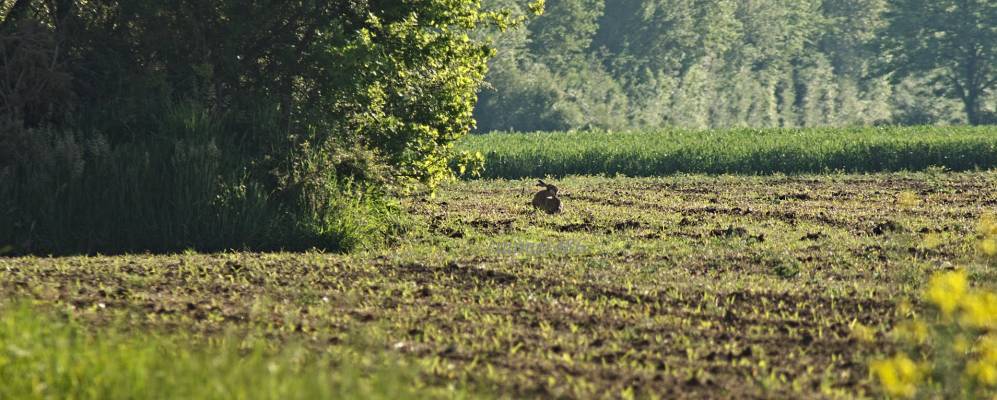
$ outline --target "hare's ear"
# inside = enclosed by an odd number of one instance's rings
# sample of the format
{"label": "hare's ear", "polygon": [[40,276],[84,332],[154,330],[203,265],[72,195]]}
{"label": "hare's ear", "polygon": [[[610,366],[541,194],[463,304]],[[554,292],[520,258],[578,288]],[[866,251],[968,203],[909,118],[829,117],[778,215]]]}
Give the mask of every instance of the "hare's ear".
{"label": "hare's ear", "polygon": [[536,186],[540,186],[545,187],[548,185],[542,180],[538,180],[538,185]]}

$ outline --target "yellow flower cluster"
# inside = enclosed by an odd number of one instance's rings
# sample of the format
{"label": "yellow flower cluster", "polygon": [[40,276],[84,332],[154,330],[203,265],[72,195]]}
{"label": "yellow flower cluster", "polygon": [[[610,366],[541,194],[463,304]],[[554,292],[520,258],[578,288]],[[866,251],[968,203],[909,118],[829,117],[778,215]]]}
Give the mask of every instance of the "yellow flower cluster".
{"label": "yellow flower cluster", "polygon": [[965,296],[968,282],[965,272],[961,271],[947,273],[934,275],[931,279],[926,295],[928,300],[937,306],[943,314],[947,317],[953,314]]}
{"label": "yellow flower cluster", "polygon": [[[916,364],[907,354],[901,353],[891,358],[874,361],[870,364],[870,373],[877,378],[885,393],[895,397],[914,397],[920,389],[926,391],[935,390],[935,395],[961,393],[973,399],[978,394],[992,393],[997,387],[997,292],[970,287],[966,270],[951,271],[932,275],[923,297],[938,310],[939,319],[924,319],[918,318],[898,324],[892,333],[900,342],[914,345],[915,358],[925,362]],[[979,252],[988,257],[997,257],[997,214],[986,214],[981,217],[979,224]],[[941,237],[930,234],[924,237],[926,249],[942,244]],[[897,306],[899,315],[915,315],[911,306],[906,302]],[[907,205],[916,204],[914,195],[902,193],[898,202]],[[964,370],[952,369],[955,364],[964,366]]]}
{"label": "yellow flower cluster", "polygon": [[986,386],[997,387],[997,335],[991,334],[982,338],[977,346],[976,351],[980,356],[978,360],[971,361],[967,364],[966,373],[967,375],[981,384]]}
{"label": "yellow flower cluster", "polygon": [[[936,345],[947,346],[952,350],[947,354],[952,354],[964,361],[965,369],[960,380],[977,384],[984,387],[997,388],[997,293],[970,288],[966,271],[959,271],[940,273],[932,276],[925,292],[926,299],[939,310],[942,319],[934,322],[916,319],[898,324],[893,333],[894,337],[908,343],[922,345],[930,340]],[[913,397],[924,378],[932,369],[932,362],[918,364],[902,353],[891,358],[874,361],[870,364],[870,372],[877,378],[885,392],[894,397]],[[950,362],[941,362],[937,365],[951,365]],[[958,329],[954,332],[950,331],[953,327]],[[906,304],[900,308],[910,308]]]}
{"label": "yellow flower cluster", "polygon": [[961,322],[966,325],[974,328],[987,329],[993,331],[997,331],[997,293],[989,292],[980,292],[978,293],[971,293],[965,296],[961,304],[962,314]]}
{"label": "yellow flower cluster", "polygon": [[968,279],[966,273],[962,270],[934,275],[931,279],[926,293],[927,299],[939,309],[946,318],[957,315],[959,322],[971,328],[990,330],[997,330],[997,293],[982,291],[968,290]]}
{"label": "yellow flower cluster", "polygon": [[870,366],[871,372],[876,375],[885,391],[892,396],[903,397],[913,397],[917,390],[918,384],[922,381],[924,367],[919,365],[903,354],[898,354],[892,358],[883,360],[873,361]]}
{"label": "yellow flower cluster", "polygon": [[966,375],[983,385],[992,386],[997,386],[997,293],[975,290],[968,290],[967,277],[965,271],[955,271],[932,276],[927,293],[928,300],[939,308],[943,315],[947,317],[956,315],[960,324],[967,329],[991,333],[980,339],[972,352],[980,357],[967,363]]}

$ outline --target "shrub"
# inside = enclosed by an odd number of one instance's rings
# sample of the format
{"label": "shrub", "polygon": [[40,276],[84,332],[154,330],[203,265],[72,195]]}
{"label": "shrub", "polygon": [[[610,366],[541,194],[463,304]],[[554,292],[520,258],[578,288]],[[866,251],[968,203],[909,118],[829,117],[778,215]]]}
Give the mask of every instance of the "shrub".
{"label": "shrub", "polygon": [[206,0],[179,7],[172,3],[131,0],[45,3],[19,0],[0,24],[0,125],[0,247],[12,243],[22,252],[52,253],[234,248],[239,247],[290,249],[315,246],[338,251],[383,241],[400,219],[390,195],[420,186],[432,188],[453,176],[454,143],[473,128],[473,105],[491,50],[468,35],[484,24],[508,25],[517,21],[501,11],[484,12],[479,1],[361,2],[347,1],[276,3],[269,1]]}
{"label": "shrub", "polygon": [[337,174],[337,168],[352,162],[339,153],[302,151],[285,170],[261,171],[252,169],[254,161],[205,135],[192,134],[184,139],[172,139],[157,143],[135,143],[112,146],[101,135],[87,136],[48,129],[19,129],[0,140],[0,148],[17,150],[0,172],[0,243],[14,245],[17,252],[53,253],[151,251],[194,249],[208,251],[242,247],[291,250],[315,247],[340,251],[377,244],[400,226],[398,209],[375,181]]}

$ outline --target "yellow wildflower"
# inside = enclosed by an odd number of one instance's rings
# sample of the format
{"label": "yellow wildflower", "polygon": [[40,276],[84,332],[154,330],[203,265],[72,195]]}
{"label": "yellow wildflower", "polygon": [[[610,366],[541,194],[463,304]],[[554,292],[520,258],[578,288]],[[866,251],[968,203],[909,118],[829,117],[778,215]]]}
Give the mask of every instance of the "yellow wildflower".
{"label": "yellow wildflower", "polygon": [[986,360],[992,363],[997,363],[997,334],[990,334],[982,338],[977,346],[977,352],[979,353],[982,360]]}
{"label": "yellow wildflower", "polygon": [[962,323],[974,327],[986,329],[997,329],[997,293],[986,292],[980,293],[972,293],[964,297],[961,305],[963,310],[962,317]]}
{"label": "yellow wildflower", "polygon": [[941,310],[944,315],[948,316],[956,310],[965,294],[967,286],[967,277],[965,271],[958,271],[936,274],[931,278],[927,293],[928,300],[935,304]]}
{"label": "yellow wildflower", "polygon": [[893,396],[904,397],[912,397],[916,393],[918,384],[921,380],[922,375],[921,368],[911,360],[905,354],[899,354],[890,359],[872,361],[870,368],[871,372],[876,375],[878,379],[887,393]]}
{"label": "yellow wildflower", "polygon": [[997,334],[991,334],[981,338],[976,348],[979,358],[968,363],[965,372],[966,375],[980,383],[987,386],[997,386]]}
{"label": "yellow wildflower", "polygon": [[986,360],[978,360],[967,363],[965,374],[980,383],[987,386],[997,386],[997,362],[989,362]]}

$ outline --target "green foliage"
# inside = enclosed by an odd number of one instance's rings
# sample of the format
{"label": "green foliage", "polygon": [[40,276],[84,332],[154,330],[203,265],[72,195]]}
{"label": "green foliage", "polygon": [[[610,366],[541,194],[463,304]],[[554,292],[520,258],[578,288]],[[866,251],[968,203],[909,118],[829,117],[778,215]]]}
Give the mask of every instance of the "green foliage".
{"label": "green foliage", "polygon": [[[50,34],[66,48],[56,55],[67,58],[65,69],[78,83],[75,92],[80,99],[81,126],[104,133],[115,143],[121,138],[155,135],[149,128],[165,108],[179,100],[205,105],[214,120],[228,114],[247,118],[261,110],[274,110],[280,132],[269,133],[277,138],[251,138],[247,144],[266,149],[287,134],[297,137],[292,143],[310,142],[316,147],[333,138],[376,151],[393,166],[393,175],[433,185],[446,176],[445,161],[454,140],[469,131],[474,124],[471,114],[478,85],[483,77],[489,49],[466,34],[480,25],[506,21],[502,14],[482,12],[477,1],[456,2],[442,1],[370,5],[346,1],[285,3],[266,0],[243,2],[213,0],[188,7],[162,2],[123,0],[99,4],[67,4],[60,10],[37,9],[29,18],[5,21],[6,28],[17,33],[31,27],[51,25]],[[244,134],[233,127],[224,127],[226,140]],[[113,27],[122,24],[130,26],[126,35]]]}
{"label": "green foliage", "polygon": [[885,23],[881,17],[883,12],[889,8],[888,0],[822,0],[821,11],[824,16],[824,22],[821,27],[824,31],[819,42],[820,50],[831,59],[835,70],[845,76],[860,77],[865,75],[871,64],[876,62],[878,55],[873,47],[868,45],[876,40]]}
{"label": "green foliage", "polygon": [[452,169],[461,177],[480,177],[484,169],[484,157],[482,153],[476,152],[461,151],[457,158],[455,160]]}
{"label": "green foliage", "polygon": [[820,173],[832,171],[867,172],[879,171],[922,170],[935,166],[956,170],[987,169],[997,167],[997,138],[993,127],[933,128],[898,128],[758,130],[746,129],[690,131],[685,130],[634,131],[630,132],[498,133],[471,136],[460,146],[467,151],[481,151],[485,157],[485,178],[514,178],[595,174],[639,176],[655,176],[677,173],[742,174],[795,173]]}
{"label": "green foliage", "polygon": [[901,81],[898,85],[894,86],[894,95],[891,99],[891,106],[893,110],[893,119],[896,123],[904,125],[925,125],[933,123],[952,125],[966,123],[966,119],[962,109],[963,105],[960,101],[943,97],[935,97],[935,93],[944,92],[944,83],[934,81],[930,78],[920,77],[910,77]]}
{"label": "green foliage", "polygon": [[424,398],[449,398],[468,397],[461,392],[421,387],[417,371],[411,364],[361,349],[341,348],[317,355],[305,348],[288,345],[279,350],[266,341],[232,335],[207,339],[192,339],[181,335],[131,334],[125,331],[107,328],[94,332],[78,322],[64,317],[52,317],[25,306],[0,305],[0,376],[0,399],[41,399],[62,398],[85,399],[229,399],[233,398],[282,399],[360,398],[371,399]]}
{"label": "green foliage", "polygon": [[12,128],[0,146],[0,151],[10,156],[0,172],[0,243],[15,246],[17,252],[60,253],[84,252],[165,251],[191,248],[208,251],[248,246],[259,249],[304,249],[315,247],[341,251],[378,245],[403,225],[396,208],[375,183],[355,178],[345,167],[355,165],[357,170],[370,170],[356,154],[332,147],[315,152],[303,146],[292,159],[294,163],[270,175],[277,192],[253,176],[252,166],[256,161],[240,152],[240,148],[214,140],[212,121],[193,109],[176,109],[164,118],[164,132],[171,128],[187,130],[178,138],[161,138],[155,141],[113,145],[102,135],[91,136],[58,132],[47,128],[29,129]]}
{"label": "green foliage", "polygon": [[969,123],[974,125],[992,123],[990,113],[982,108],[988,93],[997,87],[997,53],[993,45],[997,40],[997,3],[985,0],[951,0],[935,1],[913,0],[895,0],[885,15],[887,24],[881,46],[886,56],[884,60],[886,70],[892,72],[895,80],[917,74],[926,74],[944,85],[941,94],[961,100]]}
{"label": "green foliage", "polygon": [[[874,46],[889,24],[886,18],[902,7],[884,0],[757,0],[749,1],[645,0],[551,2],[546,14],[518,30],[516,35],[493,33],[501,60],[492,63],[487,81],[492,87],[484,91],[476,112],[479,132],[591,129],[655,129],[665,126],[690,128],[854,126],[888,124],[943,124],[961,120],[961,111],[950,109],[948,100],[932,90],[938,83],[927,80],[936,72],[925,71],[891,82],[878,69],[885,55]],[[993,20],[977,16],[977,30],[992,30]],[[931,23],[955,30],[961,23],[943,18]],[[980,104],[993,103],[993,92],[980,93]],[[499,0],[490,0],[489,5],[506,4]],[[974,36],[973,43],[988,43]],[[983,62],[978,68],[991,68]]]}
{"label": "green foliage", "polygon": [[455,175],[450,167],[455,142],[473,128],[472,109],[492,51],[469,34],[484,26],[509,27],[520,21],[499,10],[483,11],[479,1],[364,2],[340,1],[209,0],[195,3],[128,0],[91,2],[19,0],[3,12],[0,28],[0,125],[0,153],[0,243],[14,243],[23,251],[51,252],[237,248],[242,247],[347,249],[384,240],[398,214],[388,198],[394,193],[427,185],[431,190]]}
{"label": "green foliage", "polygon": [[528,26],[531,40],[529,44],[529,51],[543,61],[553,65],[569,67],[578,64],[579,58],[584,59],[599,26],[598,21],[602,14],[605,6],[601,0],[552,0],[546,4],[546,8],[544,16],[534,19]]}

